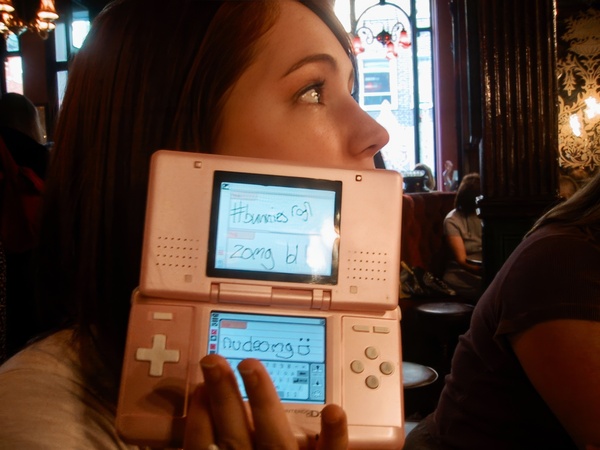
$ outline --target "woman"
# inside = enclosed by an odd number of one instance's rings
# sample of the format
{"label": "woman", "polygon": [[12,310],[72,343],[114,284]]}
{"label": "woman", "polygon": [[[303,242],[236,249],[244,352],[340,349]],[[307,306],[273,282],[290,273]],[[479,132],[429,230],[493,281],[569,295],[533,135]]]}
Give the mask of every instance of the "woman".
{"label": "woman", "polygon": [[[33,103],[26,97],[17,93],[5,93],[0,98],[0,145],[1,161],[13,159],[14,171],[10,169],[11,164],[0,163],[0,178],[4,178],[0,185],[0,216],[0,244],[6,253],[6,299],[6,315],[11,318],[6,331],[6,355],[12,355],[25,344],[29,337],[37,331],[36,325],[31,315],[31,310],[34,304],[34,294],[32,270],[32,250],[36,244],[38,226],[37,217],[50,153],[43,144],[43,136],[38,111]],[[0,363],[5,359],[0,344]],[[28,180],[24,186],[23,179]]]}
{"label": "woman", "polygon": [[429,166],[423,163],[419,163],[415,165],[414,170],[423,170],[425,173],[423,190],[426,192],[431,191],[436,191],[436,181],[431,169]]}
{"label": "woman", "polygon": [[407,438],[405,449],[559,449],[592,448],[600,442],[600,383],[600,210],[600,175],[569,199],[540,218],[528,235],[511,255],[475,307],[469,330],[460,340],[452,361],[452,371],[447,377],[436,411],[419,425]]}
{"label": "woman", "polygon": [[33,103],[26,97],[17,93],[5,93],[0,98],[0,134],[17,165],[31,168],[41,180],[45,178],[48,162],[48,151],[43,144],[44,139],[38,111]]}
{"label": "woman", "polygon": [[[0,369],[0,441],[12,448],[126,448],[114,431],[114,417],[131,293],[138,283],[144,213],[150,155],[159,148],[281,159],[341,167],[372,168],[374,155],[388,140],[387,132],[358,107],[352,96],[355,83],[351,44],[327,3],[320,0],[213,1],[179,0],[166,7],[160,0],[119,0],[102,11],[72,66],[55,139],[54,157],[48,181],[40,250],[40,284],[44,319],[59,331],[24,350]],[[215,354],[202,361],[207,386],[197,393],[186,431],[186,448],[252,448],[252,438],[270,448],[295,448],[295,442],[273,388],[257,361],[245,361],[255,430],[250,429],[230,368]],[[318,448],[344,449],[346,437],[344,412],[332,405],[323,412],[323,431]]]}
{"label": "woman", "polygon": [[449,192],[456,190],[456,183],[457,173],[454,169],[454,164],[449,160],[444,161],[444,169],[442,173],[443,185],[443,190]]}
{"label": "woman", "polygon": [[477,198],[481,193],[479,174],[473,173],[465,176],[460,183],[455,199],[455,209],[449,212],[444,220],[444,234],[451,252],[451,256],[442,279],[462,297],[475,302],[481,294],[482,284],[481,270],[482,248],[482,225],[476,211],[477,207]]}

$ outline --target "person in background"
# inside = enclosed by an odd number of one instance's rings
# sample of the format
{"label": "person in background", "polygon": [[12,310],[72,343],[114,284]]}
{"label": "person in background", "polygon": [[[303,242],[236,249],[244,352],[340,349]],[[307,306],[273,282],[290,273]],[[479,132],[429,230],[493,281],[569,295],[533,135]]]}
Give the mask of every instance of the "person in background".
{"label": "person in background", "polygon": [[579,188],[578,184],[574,179],[567,175],[559,175],[559,197],[565,200],[569,199]]}
{"label": "person in background", "polygon": [[36,107],[26,96],[16,93],[5,93],[0,98],[0,135],[18,166],[30,167],[42,181],[46,175],[49,157],[49,152],[43,144],[43,138],[39,115]]}
{"label": "person in background", "polygon": [[[360,108],[353,95],[357,83],[351,41],[327,2],[320,0],[215,1],[177,0],[165,8],[163,0],[116,0],[96,18],[84,44],[73,60],[57,127],[46,189],[39,255],[40,310],[50,333],[7,361],[0,369],[0,443],[6,448],[31,449],[129,449],[116,433],[114,423],[132,290],[138,285],[150,156],[158,149],[166,149],[271,158],[324,166],[363,169],[374,168],[373,157],[389,140],[387,132]],[[200,361],[206,380],[193,397],[185,432],[187,449],[242,448],[297,448],[283,409],[263,367],[253,359],[241,364],[254,420],[248,419],[230,367],[219,355],[211,355]],[[346,414],[335,404],[324,408],[318,449],[339,450],[347,447]]]}
{"label": "person in background", "polygon": [[[0,240],[5,252],[6,266],[6,356],[11,355],[17,352],[38,330],[35,319],[31,313],[34,306],[34,285],[32,261],[34,248],[36,243],[33,229],[37,230],[36,214],[33,210],[29,221],[24,217],[22,200],[12,184],[10,191],[7,184],[12,183],[20,174],[10,172],[9,167],[0,167],[3,181],[0,190],[0,197],[3,203],[1,210],[3,225]],[[17,93],[5,93],[0,98],[0,138],[4,146],[1,151],[7,151],[17,167],[30,169],[33,173],[29,172],[26,180],[37,188],[26,188],[31,200],[29,205],[33,205],[33,197],[37,198],[35,206],[30,208],[37,210],[39,205],[50,154],[42,143],[43,139],[38,112],[34,104],[25,96]],[[5,221],[10,221],[14,224],[4,228]]]}
{"label": "person in background", "polygon": [[423,187],[425,192],[432,191],[436,190],[436,181],[431,169],[429,166],[423,163],[419,163],[415,165],[414,170],[421,170],[425,171],[424,187]]}
{"label": "person in background", "polygon": [[444,169],[442,173],[443,185],[443,190],[447,192],[451,192],[456,191],[456,172],[453,165],[452,161],[448,160],[444,162]]}
{"label": "person in background", "polygon": [[451,251],[451,255],[449,259],[442,279],[462,297],[474,302],[478,299],[482,291],[482,225],[477,213],[477,198],[481,195],[480,176],[476,173],[466,174],[459,186],[455,199],[455,208],[448,213],[443,224],[445,238]]}
{"label": "person in background", "polygon": [[576,168],[568,170],[564,175],[568,176],[576,183],[578,188],[583,187],[586,183],[590,181],[598,171],[597,165],[594,171],[588,169],[582,168]]}
{"label": "person in background", "polygon": [[506,261],[475,307],[468,332],[461,337],[453,357],[451,373],[446,377],[444,388],[435,412],[422,421],[407,437],[405,450],[433,449],[593,449],[600,443],[600,318],[600,173],[568,200],[558,205],[542,216]]}

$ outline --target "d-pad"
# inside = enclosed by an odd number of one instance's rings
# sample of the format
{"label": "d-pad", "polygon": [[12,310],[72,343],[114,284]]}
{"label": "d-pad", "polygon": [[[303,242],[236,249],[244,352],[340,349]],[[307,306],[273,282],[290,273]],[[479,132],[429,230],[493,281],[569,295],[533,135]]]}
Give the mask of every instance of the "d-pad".
{"label": "d-pad", "polygon": [[166,350],[166,335],[160,334],[152,336],[152,348],[138,348],[136,352],[136,359],[140,361],[146,361],[150,362],[149,376],[162,376],[163,374],[164,363],[169,362],[179,362],[180,356],[180,352],[177,350]]}

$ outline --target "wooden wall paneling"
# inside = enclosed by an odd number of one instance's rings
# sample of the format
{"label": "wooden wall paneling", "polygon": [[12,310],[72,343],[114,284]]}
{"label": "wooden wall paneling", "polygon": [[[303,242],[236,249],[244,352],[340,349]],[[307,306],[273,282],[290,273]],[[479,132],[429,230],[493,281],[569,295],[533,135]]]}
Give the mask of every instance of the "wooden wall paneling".
{"label": "wooden wall paneling", "polygon": [[481,216],[484,224],[483,248],[487,281],[490,281],[534,221],[550,206],[556,202],[558,170],[557,159],[558,144],[557,105],[555,4],[553,0],[505,0],[478,2],[479,41],[481,58],[482,122],[481,168],[483,200],[480,205]]}

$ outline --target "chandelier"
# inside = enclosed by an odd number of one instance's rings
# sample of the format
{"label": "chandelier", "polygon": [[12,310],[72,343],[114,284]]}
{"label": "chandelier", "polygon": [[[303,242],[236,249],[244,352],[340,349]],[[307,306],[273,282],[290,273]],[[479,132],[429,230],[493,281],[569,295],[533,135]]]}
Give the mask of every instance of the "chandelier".
{"label": "chandelier", "polygon": [[52,31],[55,27],[54,21],[59,17],[56,11],[54,0],[40,0],[40,4],[35,17],[27,23],[17,16],[16,12],[11,0],[0,0],[0,32],[6,37],[11,33],[19,35],[26,31],[34,32],[43,39],[47,39],[49,31]]}
{"label": "chandelier", "polygon": [[[408,49],[411,45],[411,41],[407,29],[411,29],[410,22],[410,18],[406,12],[398,5],[390,3],[385,0],[380,0],[380,2],[367,8],[359,17],[356,22],[356,29],[354,33],[353,44],[355,53],[359,54],[365,51],[365,45],[370,45],[376,41],[384,47],[386,52],[386,58],[391,59],[397,57],[399,49]],[[391,19],[381,19],[382,13],[371,20],[366,21],[366,16],[368,12],[381,7],[391,7],[395,13],[395,18]],[[380,25],[381,30],[376,34],[366,23],[372,24],[371,26]]]}

